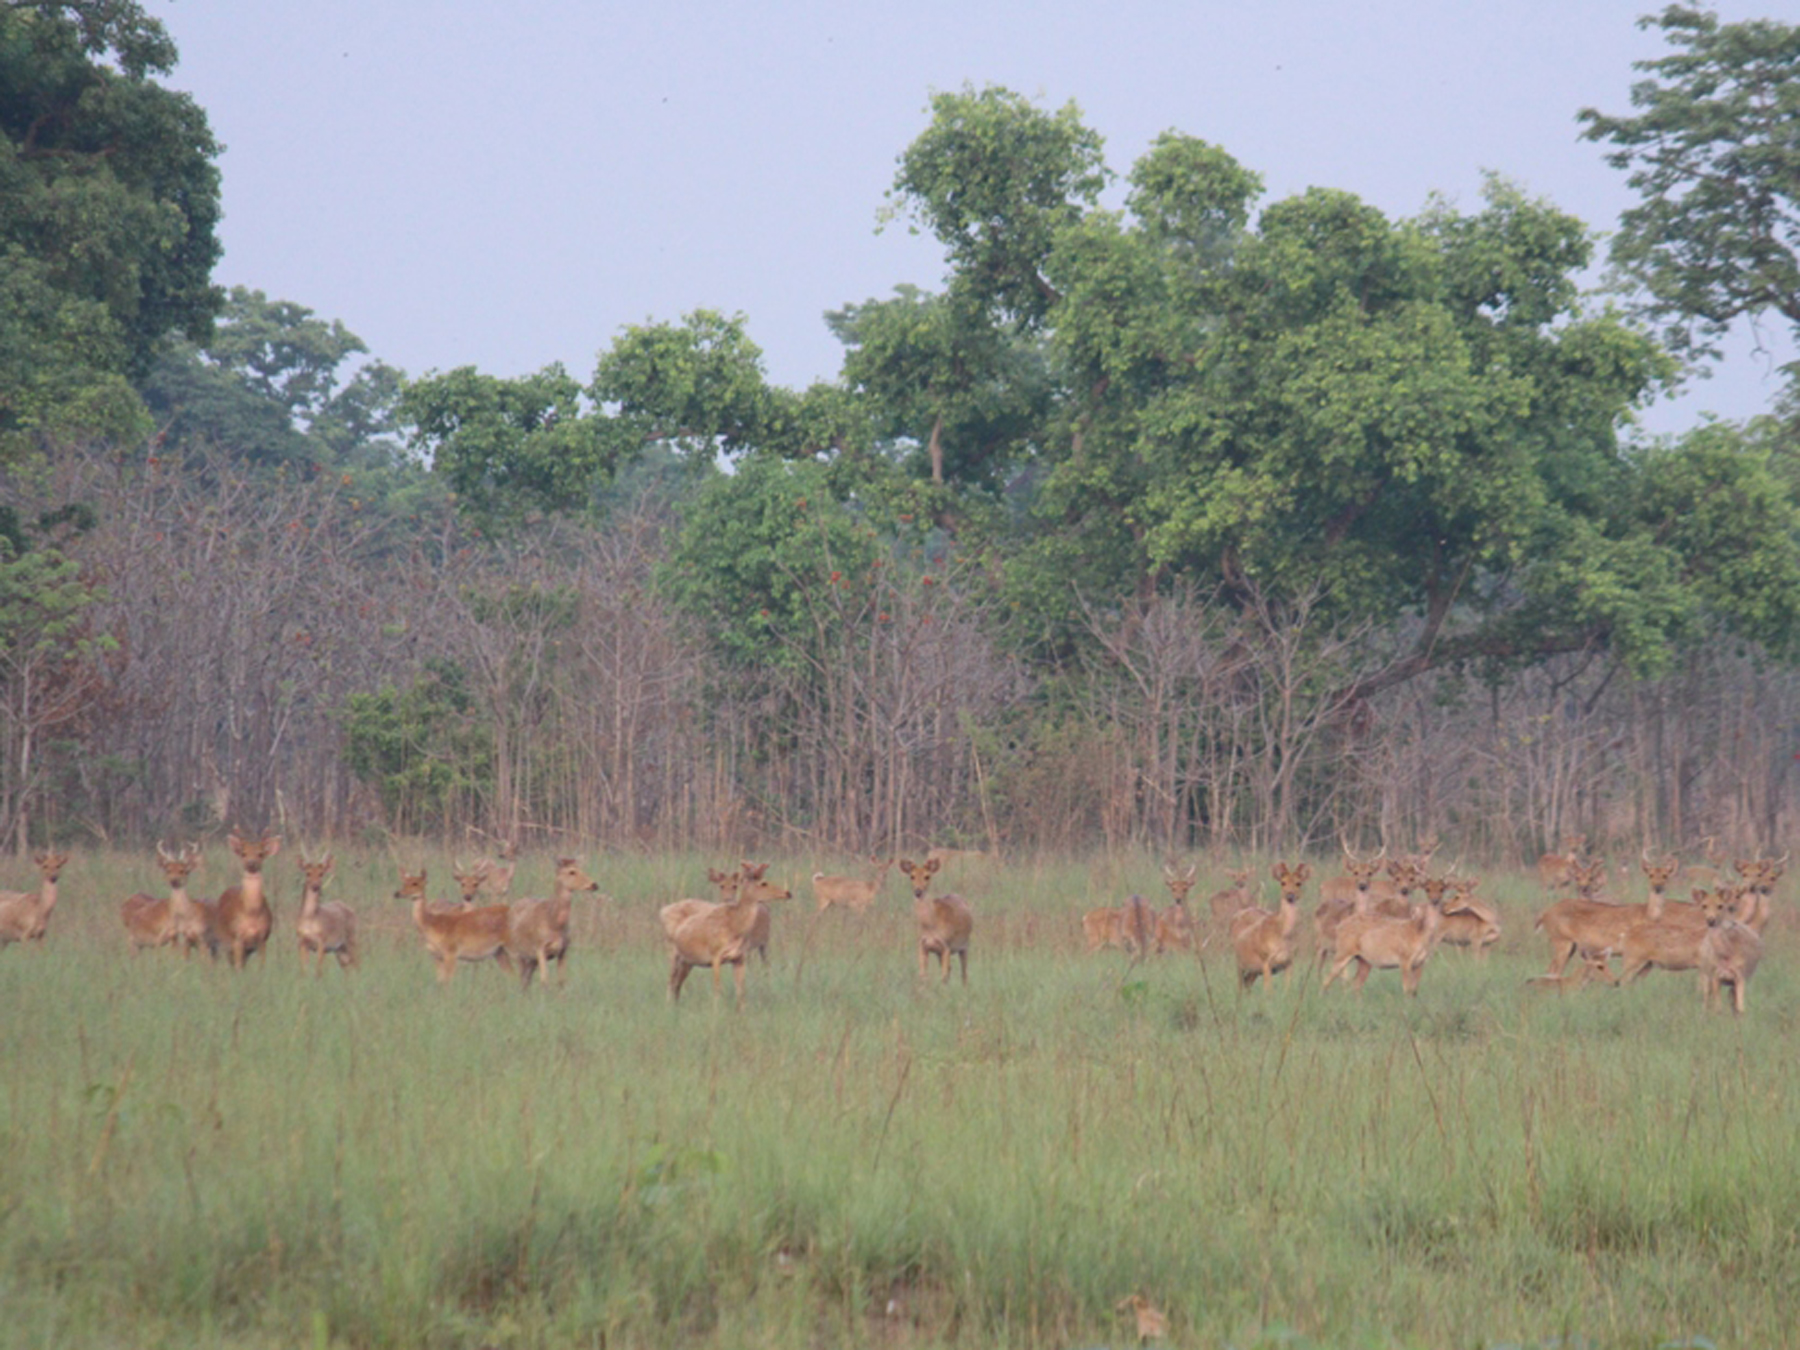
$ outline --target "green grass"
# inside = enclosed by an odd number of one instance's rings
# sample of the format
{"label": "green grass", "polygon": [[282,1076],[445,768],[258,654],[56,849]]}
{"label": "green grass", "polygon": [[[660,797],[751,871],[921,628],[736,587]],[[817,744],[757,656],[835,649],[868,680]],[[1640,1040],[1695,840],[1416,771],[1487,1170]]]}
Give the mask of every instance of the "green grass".
{"label": "green grass", "polygon": [[[391,860],[342,857],[327,894],[357,907],[365,934],[361,969],[302,975],[290,929],[299,889],[290,857],[271,863],[278,914],[273,949],[244,973],[163,952],[130,954],[115,900],[156,877],[147,857],[79,857],[42,949],[0,951],[0,1346],[1126,1346],[1134,1336],[1118,1300],[1140,1290],[1169,1313],[1174,1346],[1325,1347],[1772,1345],[1786,1341],[1800,1291],[1800,1142],[1789,1045],[1800,1005],[1779,910],[1746,1018],[1703,1017],[1692,977],[1657,975],[1630,989],[1533,994],[1523,984],[1546,961],[1531,884],[1490,878],[1508,930],[1493,960],[1440,951],[1409,1001],[1391,972],[1321,994],[1314,972],[1240,998],[1226,955],[1127,963],[1079,950],[1078,912],[1157,885],[1155,862],[967,866],[946,879],[977,911],[969,987],[919,984],[905,889],[893,876],[871,915],[813,917],[803,878],[831,858],[775,864],[800,898],[777,911],[772,965],[754,967],[741,1012],[699,972],[671,1007],[655,906],[697,888],[708,859],[589,860],[608,900],[581,900],[566,984],[530,993],[489,965],[465,967],[441,989],[398,901]],[[515,890],[546,892],[549,860],[530,859]],[[230,879],[220,850],[200,894]]]}

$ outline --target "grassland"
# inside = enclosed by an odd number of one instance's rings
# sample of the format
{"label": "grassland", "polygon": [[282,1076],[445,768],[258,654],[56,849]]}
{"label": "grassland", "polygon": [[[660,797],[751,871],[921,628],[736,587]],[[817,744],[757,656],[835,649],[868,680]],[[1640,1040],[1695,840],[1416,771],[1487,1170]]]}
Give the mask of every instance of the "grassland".
{"label": "grassland", "polygon": [[[978,913],[969,986],[919,983],[904,887],[892,875],[874,913],[813,917],[803,881],[814,859],[775,862],[801,898],[777,913],[772,965],[753,968],[745,1007],[714,999],[704,971],[671,1007],[655,905],[699,889],[707,858],[589,859],[607,899],[580,901],[566,983],[529,993],[486,964],[440,987],[397,901],[393,863],[374,854],[341,860],[328,894],[358,908],[366,936],[359,970],[302,975],[291,929],[299,888],[290,856],[270,864],[279,918],[271,951],[245,971],[127,949],[116,901],[157,879],[147,856],[78,856],[43,948],[0,950],[0,1346],[127,1347],[1060,1347],[1134,1343],[1120,1299],[1139,1290],[1169,1314],[1169,1345],[1215,1347],[1771,1346],[1790,1343],[1800,1292],[1800,1108],[1791,1053],[1800,1001],[1786,916],[1778,909],[1746,1018],[1703,1017],[1692,976],[1656,975],[1629,989],[1530,994],[1523,979],[1544,966],[1535,882],[1488,878],[1508,931],[1493,960],[1440,951],[1413,1001],[1379,973],[1361,995],[1302,977],[1241,998],[1225,956],[1127,962],[1079,950],[1079,910],[1157,887],[1152,860],[959,867],[947,880]],[[514,893],[546,893],[549,861],[528,859]],[[216,849],[204,894],[230,871]]]}

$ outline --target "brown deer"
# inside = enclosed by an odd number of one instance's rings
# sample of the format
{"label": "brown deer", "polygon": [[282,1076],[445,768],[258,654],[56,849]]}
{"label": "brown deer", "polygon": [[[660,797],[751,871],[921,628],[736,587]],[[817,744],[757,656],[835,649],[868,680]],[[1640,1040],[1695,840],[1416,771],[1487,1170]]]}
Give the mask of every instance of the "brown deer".
{"label": "brown deer", "polygon": [[1788,854],[1779,859],[1762,859],[1738,860],[1734,866],[1751,894],[1751,899],[1741,920],[1760,933],[1768,921],[1773,888],[1785,871]]}
{"label": "brown deer", "polygon": [[1450,882],[1441,878],[1428,878],[1421,883],[1427,900],[1411,918],[1397,919],[1369,913],[1354,913],[1344,920],[1336,932],[1337,960],[1320,987],[1326,988],[1354,962],[1359,967],[1353,985],[1360,991],[1372,969],[1399,969],[1404,992],[1416,998],[1423,966],[1435,947],[1442,916],[1441,903]]}
{"label": "brown deer", "polygon": [[935,954],[940,958],[943,982],[947,982],[950,971],[950,957],[954,954],[959,960],[963,984],[967,984],[967,953],[974,920],[970,908],[960,896],[951,893],[932,897],[927,894],[933,877],[941,865],[938,859],[929,858],[918,865],[903,858],[898,865],[912,885],[914,896],[914,913],[919,932],[919,962],[921,979],[928,975],[928,956]]}
{"label": "brown deer", "polygon": [[[755,897],[767,866],[745,862],[731,885],[731,897],[718,903],[690,900],[677,901],[660,909],[659,918],[673,946],[669,983],[670,1001],[677,1001],[688,974],[698,965],[712,970],[715,998],[721,993],[721,967],[733,965],[737,1003],[742,1004],[747,957],[753,946],[758,923],[768,924],[768,905]],[[769,899],[790,898],[784,891],[778,895],[766,892]],[[727,884],[720,883],[722,895]]]}
{"label": "brown deer", "polygon": [[1552,893],[1575,884],[1573,870],[1581,861],[1586,842],[1586,834],[1566,835],[1562,841],[1563,852],[1559,853],[1546,852],[1540,856],[1537,866],[1540,882],[1547,893]]}
{"label": "brown deer", "polygon": [[547,981],[549,963],[555,960],[560,968],[568,949],[573,897],[578,892],[595,892],[599,887],[573,858],[558,858],[551,899],[523,899],[510,906],[506,947],[519,964],[523,987],[529,989],[534,974]]}
{"label": "brown deer", "polygon": [[1299,925],[1298,896],[1305,882],[1310,876],[1310,867],[1304,862],[1295,867],[1277,861],[1271,872],[1280,890],[1280,900],[1274,914],[1259,908],[1245,908],[1232,918],[1229,929],[1242,990],[1250,990],[1259,976],[1265,981],[1265,989],[1272,987],[1273,976],[1290,968],[1294,956],[1293,939]]}
{"label": "brown deer", "polygon": [[1374,914],[1379,902],[1399,898],[1390,883],[1377,877],[1384,864],[1385,849],[1373,859],[1359,859],[1345,847],[1346,874],[1326,879],[1321,885],[1321,902],[1314,911],[1314,926],[1320,966],[1328,964],[1337,951],[1336,934],[1343,922],[1353,914]]}
{"label": "brown deer", "polygon": [[1669,971],[1687,971],[1700,969],[1700,949],[1708,927],[1710,907],[1731,911],[1730,917],[1740,921],[1753,915],[1756,901],[1747,887],[1721,886],[1710,892],[1696,888],[1691,892],[1692,902],[1667,907],[1654,917],[1645,917],[1627,930],[1620,952],[1624,962],[1620,982],[1632,983],[1654,968]]}
{"label": "brown deer", "polygon": [[394,897],[410,902],[413,920],[437,966],[439,983],[449,982],[460,962],[476,962],[492,959],[510,974],[514,967],[506,946],[509,911],[506,905],[485,906],[434,911],[426,899],[427,872],[422,868],[416,875],[402,870],[400,887]]}
{"label": "brown deer", "polygon": [[1215,891],[1209,898],[1208,906],[1211,916],[1211,927],[1216,932],[1228,932],[1231,919],[1238,913],[1255,905],[1250,883],[1252,868],[1246,868],[1226,871],[1226,875],[1232,882],[1231,886]]}
{"label": "brown deer", "polygon": [[1475,896],[1478,878],[1452,880],[1453,891],[1443,904],[1438,943],[1472,949],[1478,959],[1485,959],[1489,948],[1500,940],[1501,930],[1499,915],[1493,907]]}
{"label": "brown deer", "polygon": [[357,963],[355,911],[341,902],[322,902],[322,888],[333,867],[333,855],[327,854],[322,860],[308,861],[303,853],[298,863],[303,879],[301,906],[294,925],[303,969],[308,955],[313,955],[315,978],[322,974],[323,961],[327,953],[334,954],[341,969],[348,969]]}
{"label": "brown deer", "polygon": [[1197,863],[1184,870],[1172,859],[1165,862],[1163,874],[1164,885],[1171,895],[1172,905],[1155,916],[1155,950],[1159,953],[1177,949],[1192,950],[1195,944],[1195,924],[1185,901],[1196,880]]}
{"label": "brown deer", "polygon": [[1123,928],[1123,909],[1118,907],[1101,907],[1088,910],[1083,915],[1081,921],[1084,938],[1089,952],[1098,951],[1111,947],[1123,948],[1125,944]]}
{"label": "brown deer", "polygon": [[[1546,980],[1561,980],[1569,959],[1582,952],[1587,968],[1582,975],[1598,974],[1608,955],[1622,953],[1626,934],[1649,915],[1647,904],[1614,904],[1596,898],[1606,879],[1605,860],[1573,863],[1568,871],[1578,895],[1555,902],[1539,914],[1533,928],[1543,931],[1552,943],[1552,957]],[[1600,957],[1598,970],[1591,957]]]}
{"label": "brown deer", "polygon": [[122,904],[121,916],[135,950],[174,944],[182,945],[185,956],[204,939],[205,920],[186,892],[187,878],[201,866],[201,855],[197,845],[187,844],[180,853],[170,853],[159,840],[157,847],[158,860],[172,894],[160,899],[141,892],[129,896]]}
{"label": "brown deer", "polygon": [[874,903],[881,889],[888,871],[896,861],[891,858],[884,860],[871,858],[870,862],[876,869],[872,877],[855,877],[844,875],[831,875],[815,872],[811,879],[817,907],[816,912],[821,914],[834,905],[844,906],[859,915],[865,913]]}
{"label": "brown deer", "polygon": [[1133,959],[1133,964],[1146,958],[1152,950],[1157,930],[1157,913],[1142,895],[1132,894],[1119,908],[1119,929],[1122,947]]}
{"label": "brown deer", "polygon": [[1763,950],[1762,938],[1755,928],[1732,917],[1729,911],[1728,892],[1716,890],[1707,894],[1702,904],[1706,914],[1706,926],[1699,950],[1699,966],[1703,982],[1703,1004],[1710,1011],[1725,986],[1730,985],[1733,1012],[1740,1015],[1744,1012],[1748,984],[1760,961]]}
{"label": "brown deer", "polygon": [[[503,903],[507,901],[518,863],[518,846],[514,841],[508,840],[502,842],[497,851],[498,857],[484,857],[477,860],[472,870],[479,874],[479,890],[495,903]],[[466,897],[465,903],[472,903],[472,898]]]}
{"label": "brown deer", "polygon": [[465,868],[462,863],[452,860],[452,877],[461,893],[457,901],[428,901],[426,907],[429,913],[444,915],[470,911],[477,907],[477,898],[487,883],[488,871],[488,860],[482,859]]}
{"label": "brown deer", "polygon": [[40,875],[40,886],[37,892],[0,892],[0,947],[19,941],[41,941],[46,933],[49,918],[57,903],[57,885],[60,872],[69,862],[69,854],[46,849],[35,854],[34,863]]}
{"label": "brown deer", "polygon": [[206,942],[215,958],[224,948],[234,969],[242,970],[248,958],[263,948],[272,930],[273,916],[266,899],[262,869],[265,862],[280,850],[280,836],[269,835],[253,841],[244,838],[234,829],[227,842],[242,864],[243,874],[238,884],[228,888],[206,908],[207,920]]}

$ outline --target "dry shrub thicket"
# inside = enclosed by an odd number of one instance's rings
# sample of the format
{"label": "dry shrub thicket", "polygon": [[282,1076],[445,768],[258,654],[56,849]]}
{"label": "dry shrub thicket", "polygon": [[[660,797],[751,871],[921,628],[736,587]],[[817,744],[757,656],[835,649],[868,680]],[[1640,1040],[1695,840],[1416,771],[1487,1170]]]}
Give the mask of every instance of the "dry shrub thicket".
{"label": "dry shrub thicket", "polygon": [[[929,594],[897,575],[881,599],[888,622],[860,625],[822,605],[818,622],[843,625],[832,659],[733,669],[712,661],[695,631],[659,598],[652,576],[676,519],[651,495],[597,527],[543,522],[504,542],[478,538],[438,502],[414,515],[362,503],[349,479],[251,480],[220,464],[185,469],[70,454],[36,490],[44,501],[90,502],[99,523],[64,542],[100,595],[84,622],[116,646],[5,687],[5,837],[143,841],[247,822],[281,822],[314,838],[479,831],[525,843],[569,836],[619,847],[778,847],[870,853],[933,840],[1019,849],[1329,847],[1437,836],[1468,856],[1513,861],[1575,831],[1603,850],[1651,843],[1756,850],[1789,834],[1786,784],[1800,722],[1796,676],[1739,644],[1718,642],[1681,656],[1664,679],[1633,680],[1600,651],[1517,672],[1439,672],[1355,701],[1341,693],[1380,668],[1391,634],[1329,631],[1310,602],[1225,607],[1191,590],[1128,609],[1088,606],[1089,656],[1054,673],[1031,667],[993,641],[995,601],[941,580]],[[398,812],[349,768],[344,712],[354,694],[411,687],[436,661],[461,669],[468,703],[456,716],[482,760],[463,791],[443,796],[429,814]],[[56,724],[33,725],[33,710],[54,704]]]}

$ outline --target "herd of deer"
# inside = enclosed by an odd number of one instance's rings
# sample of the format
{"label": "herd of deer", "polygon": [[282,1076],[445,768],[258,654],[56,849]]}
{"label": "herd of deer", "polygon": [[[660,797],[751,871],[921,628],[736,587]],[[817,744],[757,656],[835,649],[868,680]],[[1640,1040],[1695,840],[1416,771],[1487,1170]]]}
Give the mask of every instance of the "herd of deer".
{"label": "herd of deer", "polygon": [[[1585,856],[1582,836],[1540,859],[1539,876],[1548,891],[1574,890],[1542,911],[1535,924],[1552,942],[1551,967],[1532,984],[1629,983],[1651,970],[1699,971],[1708,1008],[1727,990],[1738,1013],[1759,961],[1773,887],[1786,870],[1787,858],[1737,860],[1738,883],[1726,882],[1721,867],[1688,869],[1692,902],[1669,900],[1667,890],[1682,868],[1676,858],[1641,859],[1650,894],[1646,903],[1616,903],[1600,898],[1608,877],[1605,861]],[[1351,970],[1359,990],[1373,970],[1397,969],[1405,993],[1417,994],[1422,968],[1438,945],[1457,945],[1483,956],[1502,936],[1498,912],[1475,895],[1476,879],[1430,872],[1431,853],[1361,858],[1345,847],[1345,874],[1324,880],[1312,927],[1325,988]],[[558,858],[552,898],[508,901],[517,855],[505,850],[451,871],[462,893],[459,903],[427,899],[427,873],[402,870],[399,890],[442,983],[464,962],[494,961],[529,985],[567,955],[574,896],[599,889],[574,858]],[[1179,949],[1199,953],[1219,937],[1231,944],[1242,989],[1290,969],[1296,958],[1301,891],[1312,874],[1308,864],[1273,864],[1279,899],[1272,911],[1254,904],[1250,868],[1229,873],[1232,885],[1213,894],[1202,922],[1186,906],[1198,868],[1168,862],[1163,871],[1172,904],[1159,912],[1141,896],[1084,913],[1080,923],[1089,949],[1121,948],[1134,960]],[[239,968],[268,942],[274,922],[264,891],[264,865],[281,847],[278,835],[248,838],[234,830],[227,842],[243,867],[240,881],[211,900],[188,895],[187,882],[202,862],[198,846],[156,850],[169,895],[133,894],[122,905],[123,923],[135,948],[204,949]],[[717,996],[724,967],[733,967],[739,1002],[751,953],[768,960],[771,903],[793,897],[766,877],[769,864],[745,862],[737,870],[708,871],[718,900],[683,899],[661,907],[658,918],[672,950],[668,992],[675,1000],[694,967],[709,967]],[[872,872],[860,876],[813,874],[812,885],[819,914],[837,905],[861,915],[875,903],[888,870],[897,866],[912,886],[921,978],[935,955],[946,982],[955,956],[965,985],[973,913],[960,895],[929,893],[934,879],[951,855],[935,849],[921,861],[871,859]],[[356,963],[356,913],[346,905],[322,900],[333,859],[299,859],[304,889],[295,928],[301,958],[318,974],[328,953],[347,969]],[[69,855],[50,849],[34,857],[42,881],[37,892],[0,892],[0,945],[43,939]]]}

